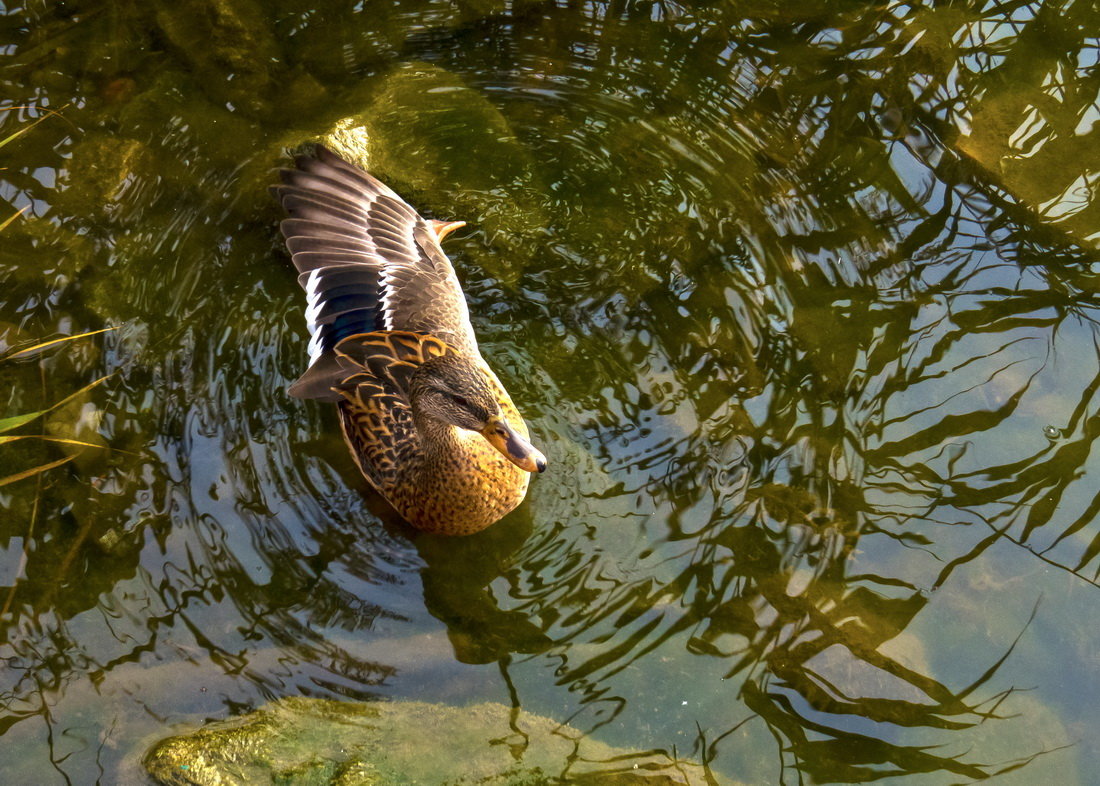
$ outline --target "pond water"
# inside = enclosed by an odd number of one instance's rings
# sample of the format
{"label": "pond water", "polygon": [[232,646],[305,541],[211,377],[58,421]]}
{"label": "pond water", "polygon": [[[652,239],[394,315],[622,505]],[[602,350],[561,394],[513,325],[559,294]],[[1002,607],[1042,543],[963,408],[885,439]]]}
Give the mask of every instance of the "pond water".
{"label": "pond water", "polygon": [[[622,749],[704,761],[716,783],[1091,783],[1098,768],[1100,507],[1094,446],[1100,434],[1100,198],[1100,7],[1086,2],[608,2],[181,0],[173,3],[27,2],[0,15],[0,139],[26,129],[0,148],[0,219],[25,211],[0,232],[0,419],[71,401],[7,435],[36,434],[90,445],[27,439],[0,444],[0,479],[65,460],[0,488],[0,781],[38,784],[139,782],[142,751],[182,723],[228,717],[286,696],[472,703],[491,700],[558,720]],[[457,540],[414,534],[365,491],[329,407],[287,396],[307,357],[303,299],[277,231],[280,212],[265,189],[298,145],[349,121],[367,128],[372,167],[425,214],[469,223],[445,244],[464,284],[483,351],[507,385],[550,463],[518,510],[482,534]],[[42,340],[110,330],[8,357]]]}

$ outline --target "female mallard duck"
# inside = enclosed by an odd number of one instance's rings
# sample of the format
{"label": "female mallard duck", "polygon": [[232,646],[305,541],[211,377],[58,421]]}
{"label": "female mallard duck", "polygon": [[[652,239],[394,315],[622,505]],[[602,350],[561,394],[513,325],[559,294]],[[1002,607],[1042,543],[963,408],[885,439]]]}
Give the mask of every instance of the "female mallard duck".
{"label": "female mallard duck", "polygon": [[528,440],[528,429],[501,383],[480,355],[460,285],[439,241],[465,222],[427,221],[380,181],[320,146],[316,158],[299,157],[297,170],[282,170],[283,184],[272,189],[290,216],[280,224],[309,303],[306,314],[311,335],[309,368],[289,389],[293,396],[337,402],[343,433],[362,474],[411,525],[426,531],[459,535],[484,529],[514,508],[524,498],[531,472],[545,470],[545,458]]}

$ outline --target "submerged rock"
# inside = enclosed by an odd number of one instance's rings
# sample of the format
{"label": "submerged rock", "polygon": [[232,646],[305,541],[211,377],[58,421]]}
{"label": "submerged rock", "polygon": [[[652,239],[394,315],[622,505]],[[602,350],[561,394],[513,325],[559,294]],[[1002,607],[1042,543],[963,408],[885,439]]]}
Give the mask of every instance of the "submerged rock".
{"label": "submerged rock", "polygon": [[456,75],[436,66],[424,63],[412,63],[394,70],[377,85],[372,101],[361,117],[370,131],[370,164],[380,175],[404,182],[413,188],[434,191],[458,184],[484,192],[523,185],[531,175],[532,160],[528,151],[516,138],[503,114],[480,92],[468,86]]}
{"label": "submerged rock", "polygon": [[265,201],[274,168],[289,165],[286,155],[317,141],[385,182],[425,216],[466,221],[479,229],[494,251],[482,264],[497,280],[509,285],[517,280],[535,250],[545,241],[545,228],[550,221],[545,188],[530,150],[513,132],[507,117],[479,90],[466,84],[461,77],[432,64],[413,62],[402,65],[340,98],[338,107],[323,105],[302,113],[311,117],[283,134],[269,138],[265,151],[238,165],[236,172],[236,203],[249,204],[260,194]]}
{"label": "submerged rock", "polygon": [[241,104],[251,110],[263,110],[265,98],[276,89],[273,65],[281,62],[281,52],[275,37],[273,21],[264,5],[254,0],[181,0],[171,3],[161,3],[156,6],[155,18],[165,38],[193,68],[203,88],[218,100]]}
{"label": "submerged rock", "polygon": [[434,208],[441,218],[471,221],[481,228],[490,242],[501,247],[509,261],[508,269],[490,271],[499,278],[507,279],[519,273],[548,220],[534,160],[528,148],[516,137],[504,115],[481,92],[465,84],[458,76],[430,64],[412,63],[399,68],[371,86],[367,110],[341,119],[321,138],[343,156],[371,171],[418,207]]}
{"label": "submerged rock", "polygon": [[145,768],[158,783],[176,786],[283,784],[328,784],[343,786],[385,784],[460,784],[536,786],[543,784],[641,784],[648,786],[709,783],[703,767],[653,754],[632,754],[585,738],[582,732],[548,719],[489,702],[463,709],[419,702],[363,703],[287,697],[238,719],[214,723],[194,732],[160,741],[145,757]]}
{"label": "submerged rock", "polygon": [[151,177],[155,158],[144,144],[136,140],[108,134],[90,134],[73,147],[68,167],[61,171],[59,186],[55,199],[57,206],[70,214],[93,217],[100,221],[130,217],[118,215],[125,212],[125,190],[137,181]]}

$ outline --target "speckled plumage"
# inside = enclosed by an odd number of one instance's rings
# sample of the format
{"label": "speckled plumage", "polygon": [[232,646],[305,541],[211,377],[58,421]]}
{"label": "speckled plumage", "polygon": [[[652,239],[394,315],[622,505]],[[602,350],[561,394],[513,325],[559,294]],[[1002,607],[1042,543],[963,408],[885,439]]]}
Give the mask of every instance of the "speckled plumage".
{"label": "speckled plumage", "polygon": [[406,520],[419,529],[452,535],[469,534],[489,526],[521,502],[528,488],[530,471],[544,469],[546,460],[528,443],[528,429],[499,380],[480,355],[459,283],[438,241],[453,225],[426,221],[382,183],[321,147],[316,158],[299,157],[297,170],[283,170],[283,184],[273,189],[290,216],[281,226],[309,303],[311,365],[290,390],[296,396],[337,402],[345,438],[364,476]]}

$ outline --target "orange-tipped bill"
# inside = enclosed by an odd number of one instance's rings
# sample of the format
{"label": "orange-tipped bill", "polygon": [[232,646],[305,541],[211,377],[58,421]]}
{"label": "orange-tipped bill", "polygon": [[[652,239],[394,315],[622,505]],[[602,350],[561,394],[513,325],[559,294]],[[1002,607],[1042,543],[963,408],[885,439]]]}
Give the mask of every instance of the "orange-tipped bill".
{"label": "orange-tipped bill", "polygon": [[481,433],[491,445],[518,467],[529,472],[543,472],[547,464],[545,456],[525,438],[514,429],[501,417],[492,419]]}
{"label": "orange-tipped bill", "polygon": [[442,242],[446,236],[457,229],[466,225],[466,221],[455,221],[447,222],[433,219],[429,221],[432,230],[436,236],[437,242]]}

